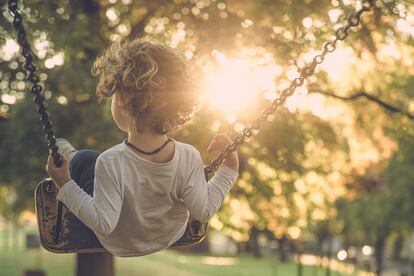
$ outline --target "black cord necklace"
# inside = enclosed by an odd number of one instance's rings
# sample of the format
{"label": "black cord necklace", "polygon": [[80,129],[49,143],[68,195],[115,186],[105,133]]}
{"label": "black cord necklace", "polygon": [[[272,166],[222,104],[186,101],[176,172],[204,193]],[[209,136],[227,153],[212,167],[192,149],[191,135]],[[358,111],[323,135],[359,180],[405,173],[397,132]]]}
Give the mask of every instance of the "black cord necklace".
{"label": "black cord necklace", "polygon": [[140,149],[130,143],[129,143],[127,139],[124,140],[124,143],[127,145],[140,153],[147,155],[151,155],[155,154],[159,152],[169,143],[173,141],[171,138],[167,137],[167,141],[161,146],[150,152],[147,152]]}

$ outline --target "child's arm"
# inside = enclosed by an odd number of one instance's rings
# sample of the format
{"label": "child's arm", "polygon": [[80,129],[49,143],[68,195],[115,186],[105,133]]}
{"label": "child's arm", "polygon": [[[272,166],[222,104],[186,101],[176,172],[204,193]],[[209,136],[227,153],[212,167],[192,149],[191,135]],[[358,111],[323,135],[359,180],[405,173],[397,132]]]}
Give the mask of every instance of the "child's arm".
{"label": "child's arm", "polygon": [[94,192],[93,197],[89,195],[80,188],[70,176],[68,162],[65,157],[62,167],[58,168],[54,165],[53,161],[49,155],[48,165],[46,169],[50,176],[59,187],[59,192],[56,198],[61,201],[84,223],[95,232],[102,235],[109,235],[114,229],[119,219],[122,205],[122,196],[120,184],[109,171],[99,158],[97,161],[95,167]]}
{"label": "child's arm", "polygon": [[[199,154],[194,161],[194,169],[187,184],[186,185],[183,192],[183,198],[184,204],[194,218],[205,223],[207,221],[215,214],[222,204],[225,197],[230,190],[238,175],[238,165],[239,165],[237,153],[233,152],[208,182],[205,179],[203,163]],[[217,135],[208,147],[208,151],[213,152],[217,151],[222,152],[227,145],[231,143],[230,138],[225,135]]]}

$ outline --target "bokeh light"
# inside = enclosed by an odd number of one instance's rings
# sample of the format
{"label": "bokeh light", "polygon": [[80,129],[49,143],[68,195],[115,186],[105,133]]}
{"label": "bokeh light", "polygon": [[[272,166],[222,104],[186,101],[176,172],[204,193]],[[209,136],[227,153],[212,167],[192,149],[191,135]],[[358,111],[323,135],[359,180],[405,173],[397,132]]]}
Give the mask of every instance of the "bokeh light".
{"label": "bokeh light", "polygon": [[362,247],[362,253],[367,256],[370,256],[373,252],[372,253],[372,248],[370,246],[366,245]]}
{"label": "bokeh light", "polygon": [[12,39],[6,39],[5,43],[1,49],[0,50],[0,55],[5,61],[9,61],[10,60],[17,54],[20,49],[20,48],[16,41]]}
{"label": "bokeh light", "polygon": [[337,258],[341,261],[343,261],[347,258],[347,254],[346,250],[340,250],[337,254]]}

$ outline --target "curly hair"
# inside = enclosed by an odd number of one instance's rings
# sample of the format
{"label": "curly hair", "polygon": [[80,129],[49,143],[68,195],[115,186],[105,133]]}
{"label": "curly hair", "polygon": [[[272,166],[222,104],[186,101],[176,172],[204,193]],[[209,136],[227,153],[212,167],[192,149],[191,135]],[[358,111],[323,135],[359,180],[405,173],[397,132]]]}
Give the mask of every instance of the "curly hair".
{"label": "curly hair", "polygon": [[157,133],[165,134],[177,126],[184,123],[190,119],[196,110],[200,101],[199,96],[198,81],[194,70],[186,59],[168,47],[149,38],[125,39],[115,42],[107,49],[103,55],[97,58],[92,67],[93,76],[101,75],[96,90],[98,96],[111,97],[116,93],[121,107],[127,112],[130,117],[134,118],[137,129],[140,132],[147,128]]}

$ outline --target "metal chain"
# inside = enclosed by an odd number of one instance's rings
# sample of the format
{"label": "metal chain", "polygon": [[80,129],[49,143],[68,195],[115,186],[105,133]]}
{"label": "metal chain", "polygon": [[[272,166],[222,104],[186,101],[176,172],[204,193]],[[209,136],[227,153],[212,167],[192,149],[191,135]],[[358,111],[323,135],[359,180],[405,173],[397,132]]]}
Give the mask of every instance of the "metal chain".
{"label": "metal chain", "polygon": [[56,145],[56,140],[52,126],[52,122],[49,118],[46,105],[44,102],[45,99],[42,93],[43,87],[39,83],[40,80],[38,75],[36,74],[37,68],[32,62],[35,56],[27,39],[25,30],[23,24],[23,19],[18,10],[19,0],[9,0],[8,8],[10,13],[13,17],[13,24],[18,34],[18,42],[22,49],[22,54],[25,59],[24,68],[30,73],[25,77],[33,84],[31,90],[34,95],[33,101],[37,104],[38,108],[37,109],[43,126],[43,130],[48,141],[48,146],[51,152],[55,165],[59,167],[64,163],[58,151],[58,147]]}
{"label": "metal chain", "polygon": [[281,106],[285,103],[286,99],[294,93],[296,88],[304,84],[306,78],[314,74],[317,65],[321,64],[324,60],[326,55],[335,51],[338,41],[344,41],[349,35],[349,31],[351,27],[355,27],[359,25],[361,20],[361,16],[366,12],[370,11],[374,6],[375,0],[363,1],[362,7],[348,17],[346,25],[338,29],[335,33],[335,38],[325,43],[322,52],[314,57],[311,63],[300,70],[300,76],[291,81],[290,86],[282,91],[280,97],[274,100],[267,108],[262,111],[261,115],[252,122],[250,126],[243,129],[241,134],[234,137],[232,143],[226,147],[224,152],[223,152],[214,160],[204,168],[206,174],[214,172],[232,152],[236,150],[237,147],[245,142],[247,137],[248,138],[252,137],[257,130],[259,129],[263,122],[267,121],[268,117],[272,114]]}

